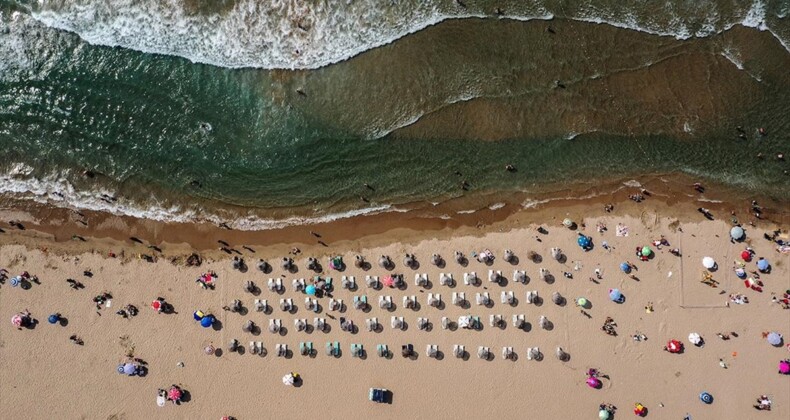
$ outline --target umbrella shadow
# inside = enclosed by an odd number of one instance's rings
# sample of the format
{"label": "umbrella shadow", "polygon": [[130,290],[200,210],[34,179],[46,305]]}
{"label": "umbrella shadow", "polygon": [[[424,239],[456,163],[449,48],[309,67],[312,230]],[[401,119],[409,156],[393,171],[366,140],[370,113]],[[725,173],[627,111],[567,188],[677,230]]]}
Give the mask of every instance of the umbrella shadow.
{"label": "umbrella shadow", "polygon": [[184,389],[182,389],[181,403],[187,403],[191,401],[191,394],[188,390]]}
{"label": "umbrella shadow", "polygon": [[69,323],[69,322],[68,318],[64,317],[61,316],[58,322],[60,326],[64,327],[68,325]]}
{"label": "umbrella shadow", "polygon": [[218,319],[215,318],[215,319],[212,325],[212,329],[216,331],[221,331],[223,327],[223,326],[222,322]]}

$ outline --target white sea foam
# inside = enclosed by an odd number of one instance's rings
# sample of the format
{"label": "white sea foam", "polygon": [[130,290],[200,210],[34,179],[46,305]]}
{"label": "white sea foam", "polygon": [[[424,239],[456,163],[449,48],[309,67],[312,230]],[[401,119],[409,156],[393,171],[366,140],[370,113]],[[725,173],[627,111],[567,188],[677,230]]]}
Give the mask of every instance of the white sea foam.
{"label": "white sea foam", "polygon": [[497,203],[492,204],[487,208],[490,210],[497,210],[502,208],[506,206],[506,203],[499,202]]}
{"label": "white sea foam", "polygon": [[639,188],[643,185],[639,182],[635,180],[629,180],[624,182],[623,181],[623,185],[627,187]]}
{"label": "white sea foam", "polygon": [[[489,17],[480,11],[456,7],[451,3],[418,1],[386,2],[375,0],[359,0],[351,2],[314,2],[237,0],[229,10],[198,13],[185,9],[181,0],[114,0],[110,2],[94,0],[40,0],[31,13],[34,17],[48,26],[77,33],[83,39],[92,44],[124,47],[146,52],[181,56],[193,61],[234,68],[241,67],[300,69],[317,68],[344,60],[449,19]],[[743,9],[743,16],[735,16],[724,22],[714,6],[701,6],[688,16],[676,10],[673,4],[668,2],[657,12],[659,19],[652,15],[616,5],[596,5],[580,7],[568,16],[536,2],[521,5],[504,18],[525,21],[558,17],[684,39],[708,36],[725,31],[738,24],[769,31],[790,51],[790,43],[770,28],[767,19],[776,20],[778,16],[766,16],[766,7],[762,1],[755,1]]]}
{"label": "white sea foam", "polygon": [[[52,174],[40,178],[24,176],[26,164],[15,164],[8,173],[0,174],[0,194],[4,194],[17,198],[61,208],[102,212],[120,216],[126,216],[163,222],[182,223],[208,223],[216,225],[224,223],[237,230],[263,230],[281,228],[286,226],[325,223],[351,217],[376,214],[384,212],[407,212],[408,209],[396,208],[390,205],[382,205],[343,212],[326,214],[313,217],[293,217],[282,219],[267,219],[255,216],[237,217],[226,217],[197,208],[185,208],[177,205],[167,206],[134,203],[121,197],[116,200],[111,200],[106,197],[114,197],[114,192],[104,188],[89,191],[79,190],[60,174]],[[158,202],[151,196],[150,203]]]}

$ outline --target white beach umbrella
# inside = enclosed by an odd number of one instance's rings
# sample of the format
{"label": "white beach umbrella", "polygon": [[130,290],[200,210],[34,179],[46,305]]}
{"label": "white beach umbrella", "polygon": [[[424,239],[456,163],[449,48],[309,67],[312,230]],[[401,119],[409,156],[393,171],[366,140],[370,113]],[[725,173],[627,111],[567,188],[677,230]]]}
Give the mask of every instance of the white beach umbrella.
{"label": "white beach umbrella", "polygon": [[702,259],[702,263],[705,268],[707,269],[711,269],[716,266],[715,260],[711,257],[707,256]]}
{"label": "white beach umbrella", "polygon": [[295,381],[295,380],[294,376],[290,373],[289,373],[285,375],[282,380],[285,385],[289,386],[293,386]]}
{"label": "white beach umbrella", "polygon": [[701,341],[701,336],[697,333],[690,333],[688,337],[689,341],[694,345],[699,345],[699,344]]}

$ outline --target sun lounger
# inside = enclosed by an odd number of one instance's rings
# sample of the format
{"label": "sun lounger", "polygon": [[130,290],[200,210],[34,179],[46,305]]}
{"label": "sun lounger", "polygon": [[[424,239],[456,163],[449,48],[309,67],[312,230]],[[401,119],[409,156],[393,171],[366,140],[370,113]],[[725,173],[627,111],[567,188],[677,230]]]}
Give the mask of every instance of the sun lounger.
{"label": "sun lounger", "polygon": [[415,277],[415,286],[422,287],[423,287],[427,286],[428,282],[428,278],[427,274],[423,273],[421,274],[416,272]]}
{"label": "sun lounger", "polygon": [[422,330],[426,330],[428,327],[430,323],[428,319],[423,317],[418,317],[417,319],[417,323],[418,329]]}
{"label": "sun lounger", "polygon": [[362,310],[366,309],[367,307],[367,297],[363,295],[364,296],[354,296],[354,305],[355,309]]}
{"label": "sun lounger", "polygon": [[341,277],[341,288],[344,289],[348,290],[352,290],[356,289],[356,284],[355,277],[353,276],[345,276],[345,275]]}
{"label": "sun lounger", "polygon": [[374,276],[366,275],[365,280],[366,283],[369,288],[372,288],[377,289],[380,285],[378,276]]}
{"label": "sun lounger", "polygon": [[514,270],[513,275],[513,281],[525,284],[527,283],[527,279],[526,272],[522,270]]}
{"label": "sun lounger", "polygon": [[383,309],[388,309],[392,308],[392,297],[390,296],[379,296],[379,307]]}
{"label": "sun lounger", "polygon": [[478,330],[482,328],[482,324],[479,316],[473,316],[471,317],[472,321],[472,325],[471,323],[472,329]]}
{"label": "sun lounger", "polygon": [[166,404],[167,398],[166,400],[166,395],[158,394],[156,400],[158,408],[159,407],[164,407]]}
{"label": "sun lounger", "polygon": [[376,317],[372,318],[370,318],[366,319],[366,325],[368,329],[368,331],[374,331],[378,329],[378,321]]}
{"label": "sun lounger", "polygon": [[549,275],[549,271],[548,270],[544,268],[540,268],[539,273],[540,280],[547,281]]}
{"label": "sun lounger", "polygon": [[490,296],[488,292],[478,293],[480,292],[476,293],[476,301],[477,305],[483,306],[487,306],[489,304],[490,300]]}
{"label": "sun lounger", "polygon": [[363,346],[362,344],[351,344],[351,353],[352,357],[360,357],[362,356]]}
{"label": "sun lounger", "polygon": [[477,277],[475,272],[465,272],[464,275],[464,284],[467,285],[475,285],[477,281]]}
{"label": "sun lounger", "polygon": [[455,344],[453,348],[453,353],[456,357],[461,358],[464,356],[465,352],[465,346],[463,345],[459,345]]}
{"label": "sun lounger", "polygon": [[293,309],[293,300],[289,298],[285,299],[280,298],[280,308],[282,311],[289,312]]}
{"label": "sun lounger", "polygon": [[436,345],[430,345],[430,344],[426,346],[426,354],[427,356],[432,358],[436,358],[438,354],[438,346]]}
{"label": "sun lounger", "polygon": [[388,346],[385,344],[378,344],[377,347],[377,353],[379,357],[387,357],[389,353]]}
{"label": "sun lounger", "polygon": [[312,352],[313,348],[312,342],[300,342],[300,354],[305,356],[309,356]]}
{"label": "sun lounger", "polygon": [[490,314],[489,319],[491,328],[492,327],[498,327],[502,324],[504,319],[502,315],[500,315]]}
{"label": "sun lounger", "polygon": [[512,322],[514,327],[518,328],[522,328],[524,326],[525,322],[525,315],[521,314],[517,315],[514,314],[512,317]]}
{"label": "sun lounger", "polygon": [[255,341],[250,341],[249,344],[249,352],[254,355],[258,353],[258,351],[257,346]]}
{"label": "sun lounger", "polygon": [[488,347],[480,346],[479,345],[477,356],[478,354],[478,358],[483,359],[488,359],[490,352]]}
{"label": "sun lounger", "polygon": [[496,271],[491,269],[490,269],[488,273],[488,278],[489,282],[495,283],[499,283],[501,278],[502,278],[501,273],[501,271],[497,270]]}
{"label": "sun lounger", "polygon": [[305,300],[305,309],[309,311],[318,312],[318,303],[317,299],[306,297]]}
{"label": "sun lounger", "polygon": [[307,324],[306,319],[294,319],[294,325],[296,330],[299,331],[304,331],[306,328]]}
{"label": "sun lounger", "polygon": [[269,332],[277,334],[280,330],[282,325],[280,319],[270,319],[269,322]]}
{"label": "sun lounger", "polygon": [[403,299],[403,304],[404,308],[412,308],[412,309],[416,308],[416,302],[417,304],[416,296],[412,295],[413,296],[404,296]]}
{"label": "sun lounger", "polygon": [[342,299],[338,299],[330,298],[329,305],[329,309],[333,311],[341,311],[343,306],[343,301]]}
{"label": "sun lounger", "polygon": [[324,331],[326,326],[326,322],[324,318],[316,317],[315,317],[313,321],[313,325],[315,329],[320,331]]}
{"label": "sun lounger", "polygon": [[541,328],[546,329],[548,329],[550,324],[550,323],[546,317],[544,316],[540,316],[539,320],[539,324]]}
{"label": "sun lounger", "polygon": [[513,291],[502,291],[501,294],[501,303],[510,305],[514,303],[515,301],[515,296]]}
{"label": "sun lounger", "polygon": [[511,347],[503,347],[502,351],[502,355],[503,359],[511,359],[513,356],[513,348]]}
{"label": "sun lounger", "polygon": [[339,342],[335,341],[336,342],[327,342],[326,345],[326,354],[330,356],[338,357],[340,354],[340,346]]}
{"label": "sun lounger", "polygon": [[277,357],[285,357],[287,356],[288,348],[287,344],[277,344],[276,347]]}
{"label": "sun lounger", "polygon": [[527,349],[527,360],[539,360],[543,357],[538,347],[531,347]]}
{"label": "sun lounger", "polygon": [[462,306],[464,305],[466,301],[464,292],[453,292],[452,298],[453,304],[458,306]]}
{"label": "sun lounger", "polygon": [[392,316],[391,319],[391,327],[394,329],[402,329],[404,324],[404,322],[403,317]]}
{"label": "sun lounger", "polygon": [[448,317],[442,317],[441,321],[442,329],[446,330],[449,328],[450,322]]}
{"label": "sun lounger", "polygon": [[300,292],[304,290],[305,288],[305,281],[304,277],[299,279],[293,279],[292,284],[294,291]]}
{"label": "sun lounger", "polygon": [[538,296],[538,292],[536,291],[528,291],[526,294],[526,303],[531,304],[535,303],[537,300]]}

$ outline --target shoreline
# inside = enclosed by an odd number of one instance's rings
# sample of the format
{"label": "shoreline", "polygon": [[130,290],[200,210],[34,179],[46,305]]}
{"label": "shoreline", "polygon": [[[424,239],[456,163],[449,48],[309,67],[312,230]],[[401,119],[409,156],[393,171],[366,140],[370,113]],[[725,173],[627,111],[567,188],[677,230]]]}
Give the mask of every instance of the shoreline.
{"label": "shoreline", "polygon": [[[25,226],[24,231],[4,224],[0,238],[0,245],[18,244],[62,254],[70,254],[86,252],[149,254],[165,258],[179,257],[195,252],[212,259],[228,258],[233,254],[220,251],[219,240],[228,242],[234,250],[249,257],[261,255],[271,258],[276,253],[285,254],[293,247],[323,255],[332,247],[362,247],[396,241],[414,243],[426,237],[447,238],[460,235],[480,236],[489,231],[506,231],[529,225],[559,223],[565,216],[575,220],[606,215],[603,209],[605,204],[615,204],[613,215],[639,216],[649,211],[685,222],[704,219],[695,209],[702,206],[711,209],[718,219],[730,220],[730,212],[735,211],[740,223],[746,225],[753,217],[744,218],[752,198],[743,192],[717,185],[708,184],[704,196],[691,190],[692,178],[684,175],[655,175],[579,191],[563,190],[550,195],[538,196],[526,203],[519,194],[476,195],[454,199],[435,205],[413,203],[410,210],[359,215],[320,223],[295,225],[265,230],[232,230],[205,223],[184,223],[162,222],[87,210],[78,213],[73,210],[23,202],[26,211],[0,209],[0,221],[18,220]],[[782,212],[782,202],[759,196],[758,201],[766,210],[758,227],[790,225],[790,212]],[[643,187],[652,193],[641,204],[628,199],[629,194],[637,193]],[[263,248],[262,253],[242,250],[242,246]],[[742,203],[732,204],[733,197],[738,195]],[[466,210],[477,199],[476,210]],[[146,246],[133,242],[132,237],[140,239]],[[160,248],[162,252],[149,250],[148,245]]]}

